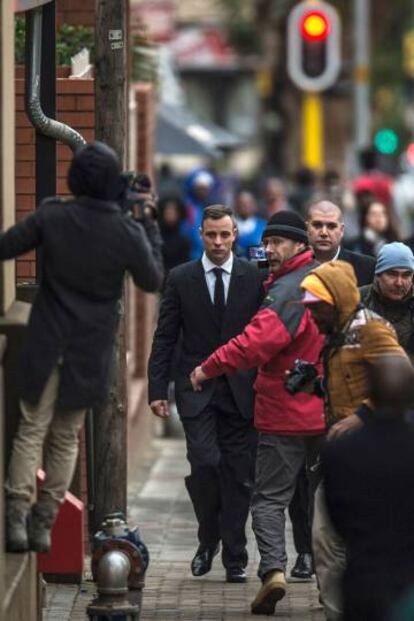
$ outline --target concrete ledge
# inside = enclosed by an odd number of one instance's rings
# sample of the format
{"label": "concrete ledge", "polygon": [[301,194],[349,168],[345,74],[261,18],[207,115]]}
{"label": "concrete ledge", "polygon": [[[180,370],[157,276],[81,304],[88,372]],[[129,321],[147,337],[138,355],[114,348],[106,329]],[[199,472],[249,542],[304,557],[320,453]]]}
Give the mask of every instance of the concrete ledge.
{"label": "concrete ledge", "polygon": [[36,554],[7,554],[5,557],[6,566],[5,585],[5,597],[2,603],[3,609],[3,618],[9,621],[37,621],[39,618],[39,605],[37,592]]}

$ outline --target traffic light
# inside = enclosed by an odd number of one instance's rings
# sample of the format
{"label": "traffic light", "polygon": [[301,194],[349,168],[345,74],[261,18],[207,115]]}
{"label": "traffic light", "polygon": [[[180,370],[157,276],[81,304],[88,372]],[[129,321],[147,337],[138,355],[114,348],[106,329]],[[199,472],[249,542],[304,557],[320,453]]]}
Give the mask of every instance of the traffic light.
{"label": "traffic light", "polygon": [[310,2],[306,1],[298,4],[290,11],[288,18],[288,48],[287,52],[288,66],[288,72],[292,80],[300,89],[310,92],[316,92],[324,90],[333,85],[338,76],[341,62],[340,53],[340,21],[337,11],[330,5],[321,1]]}
{"label": "traffic light", "polygon": [[389,128],[382,128],[375,133],[374,140],[374,144],[376,148],[381,154],[386,155],[391,155],[395,154],[399,146],[399,139],[395,131]]}

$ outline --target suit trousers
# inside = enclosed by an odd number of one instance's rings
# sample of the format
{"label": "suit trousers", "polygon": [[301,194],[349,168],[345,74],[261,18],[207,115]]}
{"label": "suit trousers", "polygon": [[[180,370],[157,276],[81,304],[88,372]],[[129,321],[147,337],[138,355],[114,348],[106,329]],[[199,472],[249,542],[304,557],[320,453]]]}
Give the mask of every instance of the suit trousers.
{"label": "suit trousers", "polygon": [[65,493],[70,485],[76,464],[78,449],[79,432],[83,424],[86,410],[81,410],[62,412],[56,409],[59,383],[59,365],[53,371],[46,384],[38,404],[34,406],[22,401],[20,402],[22,417],[14,442],[8,470],[8,475],[5,487],[8,497],[17,497],[31,501],[34,495],[36,487],[36,471],[42,464],[42,449],[43,451],[43,463],[46,475],[40,495],[43,500],[58,503],[63,502]]}
{"label": "suit trousers", "polygon": [[300,471],[298,478],[294,495],[289,506],[289,514],[292,525],[293,537],[295,547],[297,554],[306,553],[312,553],[311,534],[310,509],[309,488],[309,484],[305,466]]}
{"label": "suit trousers", "polygon": [[311,501],[319,477],[316,468],[322,436],[285,436],[273,434],[260,433],[258,441],[256,467],[255,485],[252,503],[252,525],[261,558],[258,573],[262,580],[269,571],[276,570],[285,572],[287,561],[285,542],[285,511],[292,499],[301,468],[305,463],[309,480]]}
{"label": "suit trousers", "polygon": [[222,555],[223,565],[228,569],[247,566],[247,559],[245,526],[249,511],[253,484],[256,435],[251,420],[244,419],[239,412],[225,376],[217,379],[215,392],[207,407],[195,417],[182,418],[187,444],[187,458],[191,466],[191,475],[186,478],[186,486],[190,496],[198,522],[198,538],[201,546],[213,548],[222,540]]}

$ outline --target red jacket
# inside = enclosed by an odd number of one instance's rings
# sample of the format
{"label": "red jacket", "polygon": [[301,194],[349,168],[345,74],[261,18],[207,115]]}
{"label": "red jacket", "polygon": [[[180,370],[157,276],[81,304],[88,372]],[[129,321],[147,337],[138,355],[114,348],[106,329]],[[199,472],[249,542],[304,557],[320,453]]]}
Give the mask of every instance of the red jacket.
{"label": "red jacket", "polygon": [[317,266],[311,251],[305,251],[286,262],[276,274],[272,274],[267,281],[268,291],[262,307],[252,319],[243,332],[218,349],[202,363],[202,369],[209,378],[224,374],[234,373],[238,369],[244,370],[258,366],[258,374],[254,387],[256,391],[254,421],[256,429],[261,432],[288,435],[316,434],[324,432],[325,424],[322,399],[316,396],[301,393],[291,396],[284,387],[285,372],[291,368],[297,358],[311,362],[317,363],[324,340],[313,321],[309,311],[303,304],[298,303],[302,296],[300,284],[309,271]]}

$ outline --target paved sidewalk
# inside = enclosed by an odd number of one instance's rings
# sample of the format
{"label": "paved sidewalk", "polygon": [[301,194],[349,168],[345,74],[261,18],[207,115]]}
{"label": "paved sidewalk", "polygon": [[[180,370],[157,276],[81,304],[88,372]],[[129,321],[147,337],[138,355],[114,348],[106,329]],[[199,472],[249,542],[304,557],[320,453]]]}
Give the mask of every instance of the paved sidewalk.
{"label": "paved sidewalk", "polygon": [[[141,621],[212,621],[251,621],[262,617],[250,615],[250,604],[259,586],[256,575],[258,555],[253,536],[249,526],[249,578],[246,584],[229,584],[224,581],[224,570],[218,555],[215,560],[212,571],[202,578],[194,578],[191,574],[189,565],[197,545],[195,519],[184,485],[184,477],[188,472],[185,457],[185,445],[182,439],[155,440],[154,448],[158,455],[146,481],[139,477],[129,485],[129,521],[131,525],[138,524],[142,536],[150,551],[151,558],[144,591]],[[75,587],[48,586],[48,606],[43,621],[78,621],[86,619],[85,609],[93,594],[93,584],[85,582],[80,594]],[[281,621],[323,621],[324,616],[318,603],[315,583],[290,582],[287,596],[277,605],[275,617]],[[287,532],[289,558],[294,561],[295,555],[292,545],[290,525]]]}

